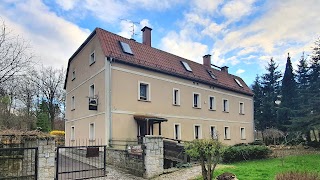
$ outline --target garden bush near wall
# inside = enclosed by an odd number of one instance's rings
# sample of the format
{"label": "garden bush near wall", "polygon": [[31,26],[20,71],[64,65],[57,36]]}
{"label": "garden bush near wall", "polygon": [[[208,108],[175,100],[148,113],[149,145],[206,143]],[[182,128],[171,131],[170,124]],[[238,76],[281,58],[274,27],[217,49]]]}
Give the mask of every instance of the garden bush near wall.
{"label": "garden bush near wall", "polygon": [[264,159],[269,157],[269,156],[272,152],[269,148],[265,146],[255,145],[244,145],[240,146],[231,146],[225,149],[225,150],[222,157],[223,162],[227,163],[234,162],[242,161],[247,160],[260,159]]}

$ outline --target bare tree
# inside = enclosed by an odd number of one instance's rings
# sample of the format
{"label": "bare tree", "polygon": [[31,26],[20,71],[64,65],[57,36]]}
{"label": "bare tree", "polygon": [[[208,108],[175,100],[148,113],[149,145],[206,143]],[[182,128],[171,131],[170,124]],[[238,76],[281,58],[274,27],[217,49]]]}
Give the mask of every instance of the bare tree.
{"label": "bare tree", "polygon": [[24,73],[32,64],[32,60],[33,56],[28,51],[29,47],[27,42],[18,36],[13,35],[11,32],[9,32],[4,22],[2,21],[0,25],[0,85],[14,76],[18,74]]}
{"label": "bare tree", "polygon": [[49,113],[50,121],[52,130],[54,127],[54,121],[57,115],[57,114],[61,112],[61,107],[63,103],[64,97],[64,92],[63,87],[65,71],[66,70],[62,69],[58,70],[51,67],[42,67],[39,71],[34,73],[33,77],[33,81],[36,85],[39,90],[39,93],[42,98],[46,103],[45,104]]}

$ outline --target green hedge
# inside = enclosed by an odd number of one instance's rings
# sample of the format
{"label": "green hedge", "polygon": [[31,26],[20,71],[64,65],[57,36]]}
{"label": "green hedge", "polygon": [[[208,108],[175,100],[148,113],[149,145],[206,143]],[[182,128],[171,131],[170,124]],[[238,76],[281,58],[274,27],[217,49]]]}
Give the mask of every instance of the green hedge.
{"label": "green hedge", "polygon": [[228,163],[232,162],[236,162],[245,160],[262,159],[268,158],[268,157],[272,152],[269,148],[265,146],[255,145],[246,145],[248,146],[242,145],[244,146],[231,146],[225,149],[225,150],[222,157],[223,162]]}

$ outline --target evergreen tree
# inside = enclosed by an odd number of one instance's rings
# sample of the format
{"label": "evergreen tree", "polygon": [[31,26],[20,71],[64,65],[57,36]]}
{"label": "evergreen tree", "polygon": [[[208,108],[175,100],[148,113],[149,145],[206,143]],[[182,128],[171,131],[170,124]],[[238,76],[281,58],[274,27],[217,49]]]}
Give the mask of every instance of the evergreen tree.
{"label": "evergreen tree", "polygon": [[262,115],[262,103],[263,95],[262,86],[260,81],[260,77],[257,75],[253,85],[252,86],[252,90],[254,94],[254,116],[255,128],[260,131],[264,130],[267,125],[266,125],[264,121],[263,122],[261,117]]}
{"label": "evergreen tree", "polygon": [[283,131],[287,131],[287,126],[290,125],[290,118],[292,117],[292,113],[295,108],[296,110],[296,102],[295,104],[296,96],[296,83],[291,62],[291,59],[288,52],[288,54],[285,72],[282,80],[281,93],[281,102],[280,107],[278,110],[278,125],[279,129]]}
{"label": "evergreen tree", "polygon": [[271,57],[270,63],[269,61],[267,68],[266,66],[267,73],[262,76],[262,83],[261,81],[263,93],[262,105],[261,116],[261,121],[263,121],[265,125],[264,129],[267,128],[276,127],[274,128],[279,128],[277,120],[277,110],[278,106],[275,102],[278,100],[281,88],[280,83],[280,78],[282,77],[281,72],[277,70],[278,66]]}
{"label": "evergreen tree", "polygon": [[43,100],[39,105],[39,109],[37,113],[37,120],[36,124],[39,129],[44,132],[49,132],[51,130],[50,126],[51,126],[49,117],[49,113],[47,109],[46,102]]}

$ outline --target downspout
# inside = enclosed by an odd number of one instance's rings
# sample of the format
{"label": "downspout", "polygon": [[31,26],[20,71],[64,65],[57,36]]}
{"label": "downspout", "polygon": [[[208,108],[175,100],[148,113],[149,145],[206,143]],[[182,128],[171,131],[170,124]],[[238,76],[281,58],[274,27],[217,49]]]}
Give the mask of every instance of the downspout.
{"label": "downspout", "polygon": [[105,138],[105,142],[107,146],[110,146],[110,143],[112,139],[112,111],[111,113],[112,105],[111,98],[112,94],[111,92],[112,88],[111,75],[111,63],[113,59],[110,57],[106,57],[105,60],[105,100],[106,111],[105,118],[105,122],[107,133],[106,131]]}

